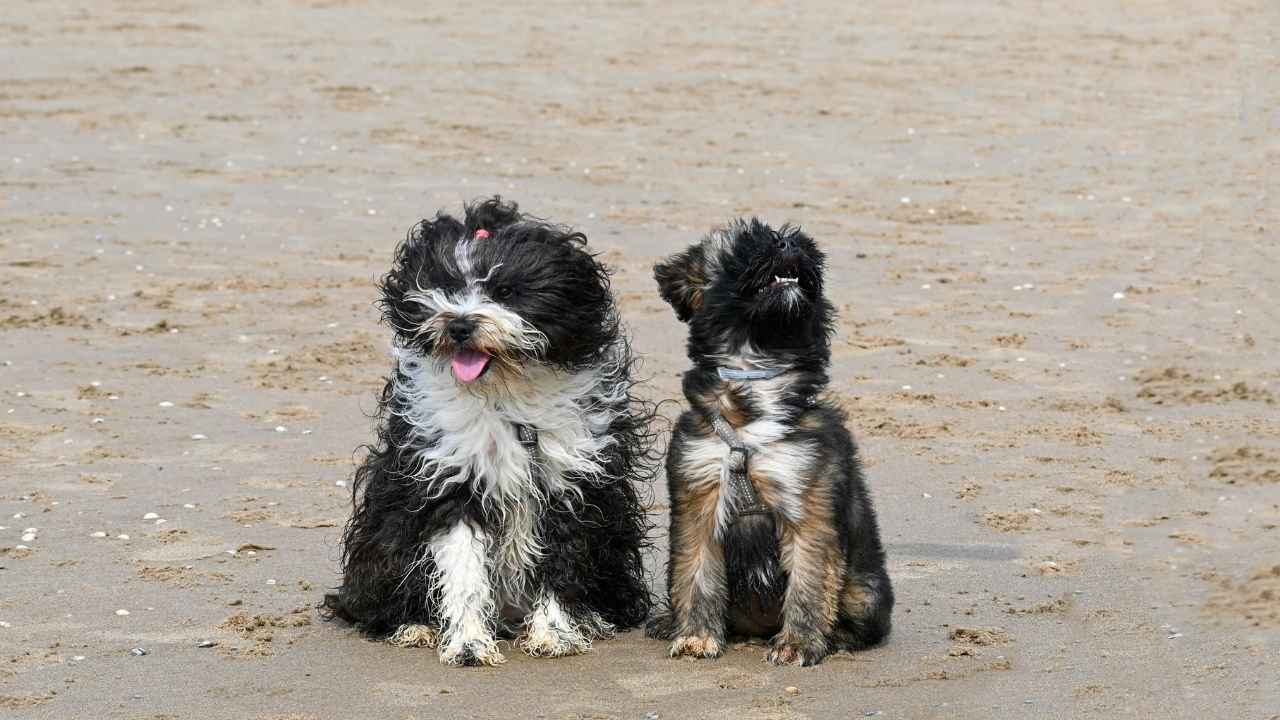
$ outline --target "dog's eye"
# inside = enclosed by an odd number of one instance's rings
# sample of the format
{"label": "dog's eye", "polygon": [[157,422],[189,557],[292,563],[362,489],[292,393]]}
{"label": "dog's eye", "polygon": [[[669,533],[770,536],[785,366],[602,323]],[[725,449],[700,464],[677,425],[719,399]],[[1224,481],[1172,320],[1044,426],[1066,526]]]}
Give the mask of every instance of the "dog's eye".
{"label": "dog's eye", "polygon": [[513,294],[512,288],[508,285],[500,285],[493,290],[493,298],[500,301],[509,299]]}

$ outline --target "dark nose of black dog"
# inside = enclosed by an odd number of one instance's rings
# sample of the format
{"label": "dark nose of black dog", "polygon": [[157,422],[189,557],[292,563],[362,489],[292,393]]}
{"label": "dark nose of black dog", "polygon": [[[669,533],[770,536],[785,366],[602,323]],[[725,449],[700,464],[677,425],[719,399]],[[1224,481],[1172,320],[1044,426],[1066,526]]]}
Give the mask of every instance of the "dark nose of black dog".
{"label": "dark nose of black dog", "polygon": [[464,318],[455,318],[447,323],[447,331],[451,339],[456,343],[461,344],[470,338],[474,331],[474,324],[471,320]]}
{"label": "dark nose of black dog", "polygon": [[792,238],[779,236],[775,239],[774,244],[776,249],[783,254],[791,254],[798,250],[798,247]]}

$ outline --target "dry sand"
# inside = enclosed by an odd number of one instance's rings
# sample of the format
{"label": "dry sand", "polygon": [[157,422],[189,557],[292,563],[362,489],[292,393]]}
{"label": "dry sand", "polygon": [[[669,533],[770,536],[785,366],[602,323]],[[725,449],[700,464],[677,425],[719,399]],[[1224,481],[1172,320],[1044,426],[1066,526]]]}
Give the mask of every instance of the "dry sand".
{"label": "dry sand", "polygon": [[[1280,715],[1280,386],[1276,199],[1280,184],[1280,6],[1273,2],[764,3],[727,9],[617,1],[587,13],[576,3],[542,2],[537,9],[406,3],[369,10],[357,2],[8,2],[0,26],[0,717],[34,718],[1010,718],[1273,718]],[[652,261],[738,213],[803,223],[830,251],[830,292],[839,309],[832,389],[845,399],[867,460],[900,599],[890,644],[811,669],[768,667],[761,645],[736,646],[719,662],[674,661],[636,631],[576,659],[532,660],[512,651],[503,669],[445,670],[430,651],[395,650],[318,619],[312,608],[334,575],[354,449],[366,439],[389,338],[371,301],[394,244],[417,218],[494,191],[583,230],[616,269],[616,288],[657,399],[676,396],[684,335],[648,277]]]}

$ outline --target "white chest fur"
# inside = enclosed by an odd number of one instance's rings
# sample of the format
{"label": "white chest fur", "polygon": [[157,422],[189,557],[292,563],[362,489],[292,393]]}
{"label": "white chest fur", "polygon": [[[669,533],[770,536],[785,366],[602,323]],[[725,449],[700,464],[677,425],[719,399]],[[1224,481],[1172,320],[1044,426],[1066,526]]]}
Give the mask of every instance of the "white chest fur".
{"label": "white chest fur", "polygon": [[[504,532],[495,539],[497,562],[506,570],[496,575],[519,577],[540,558],[544,550],[537,533],[537,518],[551,501],[572,506],[582,493],[570,476],[600,474],[612,439],[607,431],[625,403],[627,386],[612,364],[577,373],[565,373],[541,366],[529,366],[520,380],[497,387],[475,388],[458,383],[446,368],[409,349],[394,350],[401,376],[394,387],[398,411],[412,428],[405,448],[415,460],[415,479],[430,486],[429,496],[437,496],[456,484],[470,483],[486,509],[501,521]],[[518,425],[532,427],[537,433],[536,466],[515,430]]]}

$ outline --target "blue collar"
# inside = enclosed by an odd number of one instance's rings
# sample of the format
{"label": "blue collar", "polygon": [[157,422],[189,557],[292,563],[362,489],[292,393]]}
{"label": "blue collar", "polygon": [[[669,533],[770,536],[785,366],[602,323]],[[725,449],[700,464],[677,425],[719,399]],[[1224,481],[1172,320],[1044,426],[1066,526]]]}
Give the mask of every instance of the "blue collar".
{"label": "blue collar", "polygon": [[786,368],[758,369],[745,369],[717,366],[717,372],[720,380],[734,381],[769,380],[777,377],[787,371]]}

